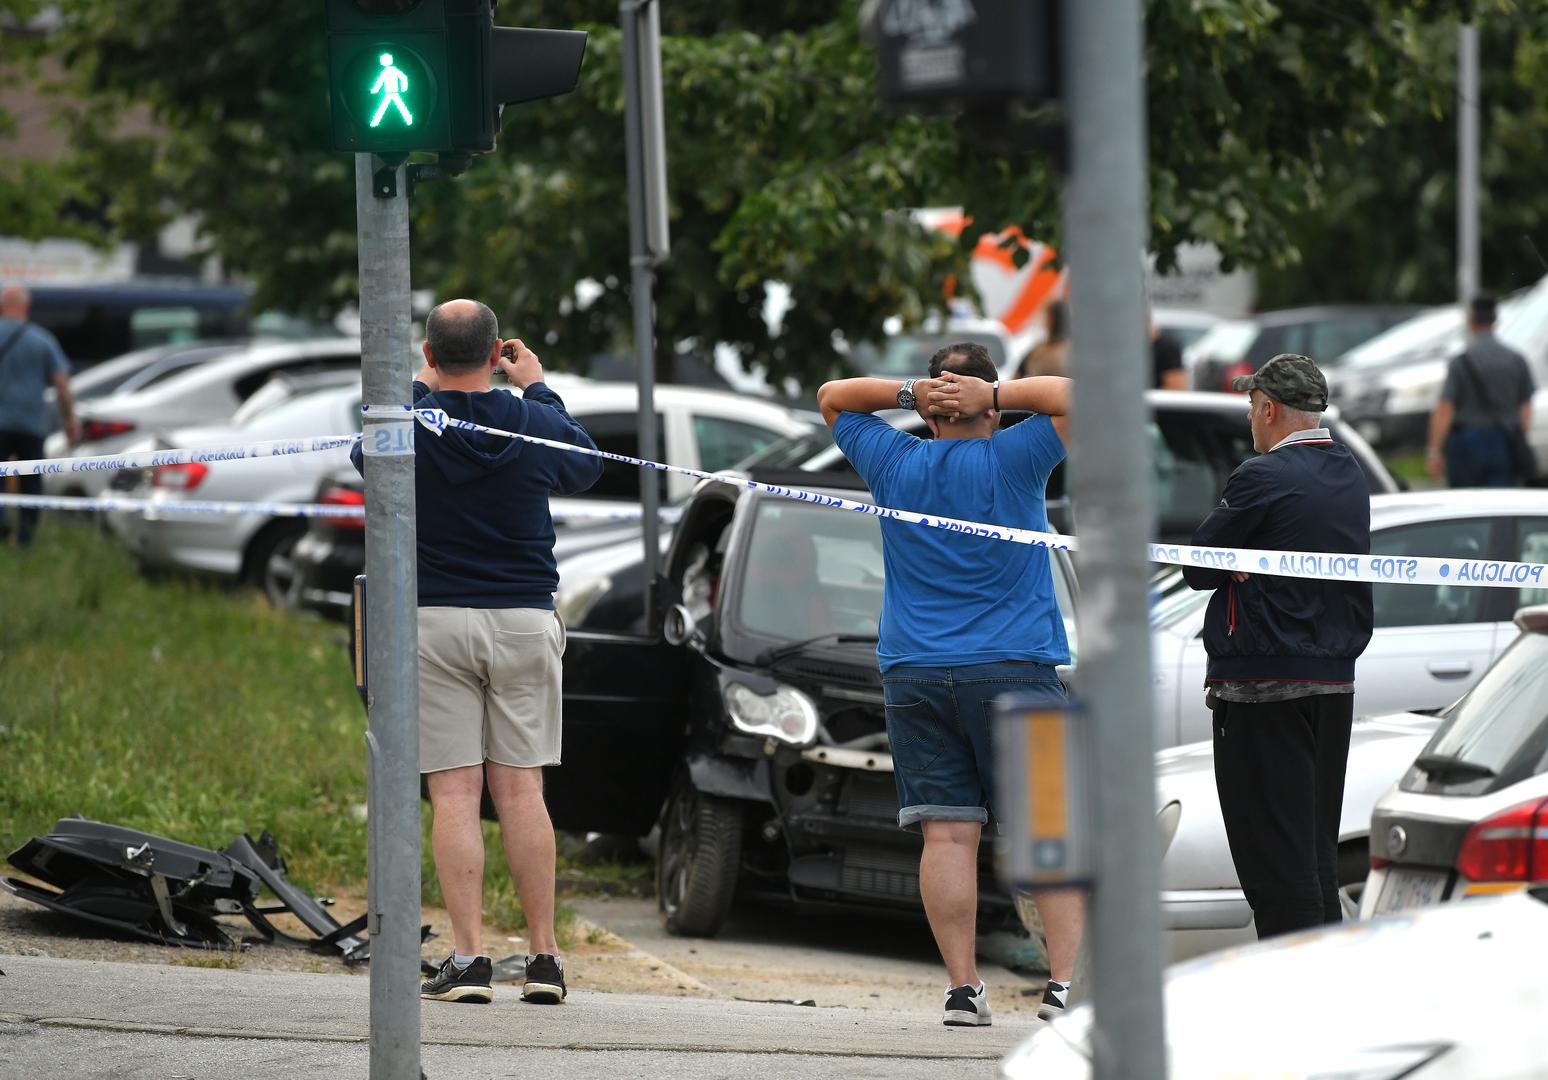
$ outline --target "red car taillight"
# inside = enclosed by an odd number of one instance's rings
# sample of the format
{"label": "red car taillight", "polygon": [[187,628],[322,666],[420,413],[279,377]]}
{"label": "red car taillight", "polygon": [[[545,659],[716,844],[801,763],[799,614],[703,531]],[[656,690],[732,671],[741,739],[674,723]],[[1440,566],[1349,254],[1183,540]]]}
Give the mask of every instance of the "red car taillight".
{"label": "red car taillight", "polygon": [[[324,505],[364,507],[365,501],[363,493],[346,488],[333,487],[322,490],[317,502]],[[336,528],[364,530],[365,526],[364,517],[326,516],[326,520]]]}
{"label": "red car taillight", "polygon": [[1548,797],[1512,807],[1476,824],[1468,831],[1457,858],[1457,871],[1472,882],[1530,882],[1548,879]]}
{"label": "red car taillight", "polygon": [[208,467],[201,463],[189,462],[160,465],[155,467],[152,474],[152,483],[154,487],[185,491],[192,491],[202,482],[208,473]]}
{"label": "red car taillight", "polygon": [[128,434],[135,430],[135,425],[130,422],[118,421],[86,420],[82,425],[82,441],[94,441],[117,435]]}
{"label": "red car taillight", "polygon": [[1228,368],[1223,376],[1221,390],[1227,392],[1233,392],[1232,382],[1235,377],[1253,374],[1255,370],[1249,362],[1239,361]]}

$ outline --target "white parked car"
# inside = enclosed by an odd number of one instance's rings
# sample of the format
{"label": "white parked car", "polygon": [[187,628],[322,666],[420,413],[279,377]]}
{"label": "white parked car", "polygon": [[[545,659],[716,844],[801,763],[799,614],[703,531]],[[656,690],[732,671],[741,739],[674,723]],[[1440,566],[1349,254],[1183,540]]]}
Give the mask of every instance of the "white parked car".
{"label": "white parked car", "polygon": [[[154,511],[111,511],[106,515],[110,528],[124,540],[140,565],[148,569],[176,569],[261,586],[274,603],[288,602],[294,582],[289,553],[307,525],[304,519],[257,512],[237,514],[178,513],[178,503],[189,500],[277,503],[310,502],[323,475],[348,465],[349,446],[321,452],[242,460],[164,465],[124,475],[138,481],[122,494],[158,503]],[[349,383],[291,397],[228,425],[173,429],[142,448],[231,445],[352,433],[361,431],[361,387],[356,376]]]}
{"label": "white parked car", "polygon": [[[45,454],[50,457],[82,457],[114,454],[156,432],[175,427],[215,423],[226,420],[275,374],[297,375],[339,369],[360,370],[359,340],[331,338],[285,343],[259,344],[213,359],[131,391],[82,402],[77,411],[86,439],[72,448],[58,431],[45,442]],[[45,475],[43,488],[47,494],[98,495],[109,485],[113,475],[108,472]]]}
{"label": "white parked car", "polygon": [[[1519,612],[1520,636],[1475,688],[1443,716],[1439,727],[1395,786],[1379,799],[1371,819],[1371,871],[1362,903],[1363,914],[1376,915],[1522,889],[1548,881],[1548,602]],[[1548,601],[1548,588],[1534,590],[1539,601]]]}
{"label": "white parked car", "polygon": [[[1468,690],[1516,634],[1511,621],[1517,608],[1532,602],[1532,590],[1392,583],[1374,585],[1375,634],[1356,667],[1356,707],[1362,715],[1402,711],[1434,710],[1447,706]],[[1447,558],[1543,561],[1548,545],[1548,491],[1500,489],[1398,493],[1372,496],[1372,553],[1396,558],[1426,556]],[[1157,747],[1173,746],[1205,739],[1211,734],[1203,687],[1207,658],[1201,635],[1209,592],[1189,593],[1174,588],[1158,607],[1153,619],[1152,653]]]}
{"label": "white parked car", "polygon": [[[1316,1078],[1326,1080],[1526,1080],[1548,1074],[1548,927],[1548,906],[1541,893],[1506,897],[1285,936],[1171,967],[1165,975],[1165,1030],[1170,1078]],[[1093,1009],[1083,1004],[1033,1034],[1003,1060],[1000,1075],[1008,1080],[1089,1080],[1092,1076]]]}

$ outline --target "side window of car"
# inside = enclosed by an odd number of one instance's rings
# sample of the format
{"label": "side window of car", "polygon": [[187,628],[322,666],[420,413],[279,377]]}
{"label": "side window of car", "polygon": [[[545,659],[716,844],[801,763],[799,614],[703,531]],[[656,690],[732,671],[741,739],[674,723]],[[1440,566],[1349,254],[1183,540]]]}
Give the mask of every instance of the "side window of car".
{"label": "side window of car", "polygon": [[[1548,564],[1548,518],[1522,519],[1519,526],[1519,551],[1516,556],[1519,561],[1543,564]],[[1516,607],[1543,604],[1548,604],[1548,579],[1541,584],[1520,589]]]}
{"label": "side window of car", "polygon": [[[1378,583],[1373,586],[1374,622],[1378,628],[1476,623],[1486,620],[1486,589],[1466,586]],[[1398,557],[1434,557],[1450,559],[1482,559],[1490,557],[1491,519],[1462,519],[1418,524],[1384,530],[1372,536],[1372,555]]]}
{"label": "side window of car", "polygon": [[1147,426],[1156,473],[1156,490],[1160,529],[1163,534],[1191,533],[1217,505],[1224,480],[1236,463],[1224,464],[1215,460],[1219,453],[1211,445],[1206,426],[1191,418],[1163,417]]}
{"label": "side window of car", "polygon": [[696,414],[693,418],[693,433],[699,454],[700,468],[706,471],[717,472],[728,469],[770,445],[781,437],[779,433],[750,424],[715,416]]}
{"label": "side window of car", "polygon": [[[630,457],[639,457],[638,418],[635,413],[600,413],[575,417],[591,437],[599,450]],[[580,497],[638,501],[640,490],[640,467],[610,460],[604,460],[601,477]],[[661,498],[665,497],[666,473],[657,473]],[[657,433],[664,431],[662,416],[657,413]]]}

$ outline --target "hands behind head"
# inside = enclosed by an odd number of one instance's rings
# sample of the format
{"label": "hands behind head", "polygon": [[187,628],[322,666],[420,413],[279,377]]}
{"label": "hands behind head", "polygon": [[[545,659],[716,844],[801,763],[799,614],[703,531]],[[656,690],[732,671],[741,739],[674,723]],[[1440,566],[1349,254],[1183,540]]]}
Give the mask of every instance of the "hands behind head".
{"label": "hands behind head", "polygon": [[508,381],[519,388],[524,389],[532,383],[542,381],[544,372],[538,357],[519,339],[510,339],[502,342],[498,364]]}
{"label": "hands behind head", "polygon": [[916,386],[917,411],[927,420],[944,420],[949,423],[973,419],[991,410],[993,403],[993,387],[991,382],[945,370],[938,380],[921,380]]}

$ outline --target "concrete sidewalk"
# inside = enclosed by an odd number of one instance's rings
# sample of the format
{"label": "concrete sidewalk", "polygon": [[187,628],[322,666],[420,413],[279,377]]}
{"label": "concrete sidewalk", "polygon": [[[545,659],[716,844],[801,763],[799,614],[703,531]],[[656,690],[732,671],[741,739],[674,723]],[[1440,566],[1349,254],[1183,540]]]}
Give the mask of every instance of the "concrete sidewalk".
{"label": "concrete sidewalk", "polygon": [[[1035,1028],[1038,1022],[1013,1017],[981,1029],[945,1029],[935,1013],[800,1007],[700,998],[574,992],[566,1006],[548,1008],[520,1003],[518,989],[501,984],[490,1007],[423,1002],[422,1019],[425,1070],[428,1078],[527,1075],[544,1063],[559,1067],[567,1080],[673,1075],[674,1080],[756,1074],[762,1080],[818,1076],[932,1078],[946,1069],[981,1078],[995,1075],[994,1062]],[[338,1079],[367,1076],[368,980],[356,977],[0,956],[0,1077],[234,1077],[261,1080],[326,1072]]]}

